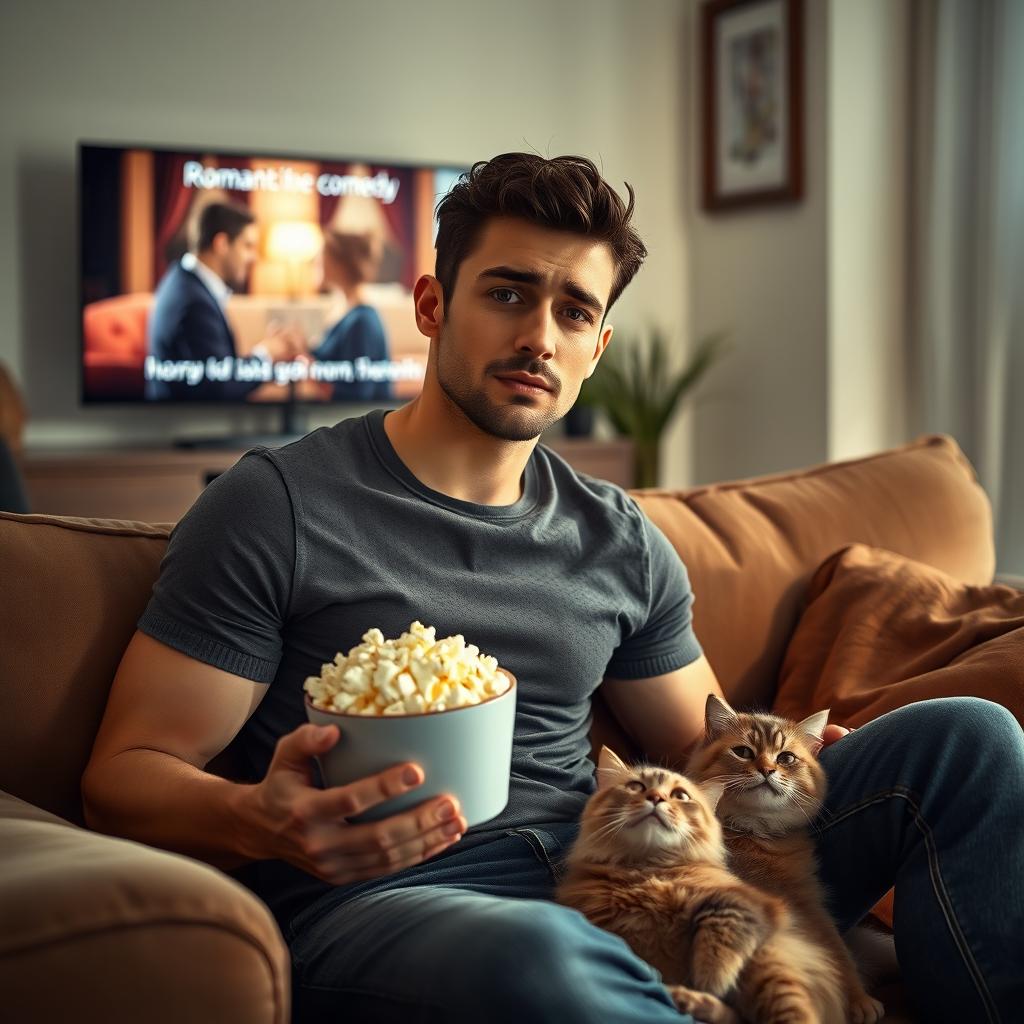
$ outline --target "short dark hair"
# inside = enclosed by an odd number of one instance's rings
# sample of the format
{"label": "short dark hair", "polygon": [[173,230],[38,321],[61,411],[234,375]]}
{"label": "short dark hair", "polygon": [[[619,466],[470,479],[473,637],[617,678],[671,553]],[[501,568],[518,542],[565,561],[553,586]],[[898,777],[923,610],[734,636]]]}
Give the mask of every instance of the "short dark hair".
{"label": "short dark hair", "polygon": [[227,234],[229,241],[233,242],[249,224],[255,223],[256,218],[247,208],[230,203],[210,202],[202,209],[199,219],[195,247],[196,251],[202,252],[210,248],[216,235],[222,233]]}
{"label": "short dark hair", "polygon": [[459,267],[472,251],[487,220],[498,217],[518,217],[543,227],[583,234],[610,245],[615,263],[615,275],[608,301],[609,309],[639,269],[648,252],[630,222],[634,208],[634,191],[627,182],[628,206],[601,176],[593,162],[581,156],[544,157],[526,153],[506,153],[474,164],[438,203],[435,275],[441,284],[446,305],[450,304]]}

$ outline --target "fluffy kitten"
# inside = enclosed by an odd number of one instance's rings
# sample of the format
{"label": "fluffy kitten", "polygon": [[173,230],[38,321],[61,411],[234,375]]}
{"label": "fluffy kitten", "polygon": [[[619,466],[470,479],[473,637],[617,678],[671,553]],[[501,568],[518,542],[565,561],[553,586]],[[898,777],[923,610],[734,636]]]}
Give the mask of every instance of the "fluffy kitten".
{"label": "fluffy kitten", "polygon": [[736,1010],[752,1024],[840,1024],[845,1020],[837,995],[837,978],[829,960],[795,928],[784,901],[745,883],[728,870],[721,826],[713,810],[723,786],[711,782],[702,789],[682,775],[652,765],[627,766],[606,747],[598,760],[598,789],[584,808],[580,834],[566,858],[566,870],[555,896],[560,902],[583,912],[593,923],[623,937],[638,955],[659,970],[678,1008],[712,1024],[738,1024]]}
{"label": "fluffy kitten", "polygon": [[797,724],[765,713],[738,713],[714,695],[709,695],[706,706],[706,732],[703,744],[692,753],[687,768],[688,774],[700,782],[715,781],[725,787],[715,812],[723,823],[730,868],[746,881],[782,898],[807,936],[829,953],[840,972],[843,998],[851,1024],[875,1024],[885,1012],[882,1004],[867,994],[849,952],[825,907],[824,893],[818,880],[813,841],[807,828],[822,806],[826,790],[826,776],[817,759],[829,711],[822,711]]}

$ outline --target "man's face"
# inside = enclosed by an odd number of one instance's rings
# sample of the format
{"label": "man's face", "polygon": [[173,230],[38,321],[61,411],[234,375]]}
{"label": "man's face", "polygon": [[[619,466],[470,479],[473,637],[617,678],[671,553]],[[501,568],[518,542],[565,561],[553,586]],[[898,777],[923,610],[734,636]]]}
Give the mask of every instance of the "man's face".
{"label": "man's face", "polygon": [[608,245],[577,234],[547,229],[518,219],[492,219],[483,230],[476,249],[462,262],[437,341],[437,376],[442,391],[480,430],[505,440],[520,441],[534,439],[572,408],[584,380],[591,375],[613,329],[601,326],[614,276],[614,261]]}
{"label": "man's face", "polygon": [[244,289],[249,272],[258,255],[259,249],[259,232],[256,224],[248,224],[233,241],[229,241],[226,234],[217,236],[216,242],[221,243],[219,247],[221,259],[221,276],[227,285],[236,291]]}

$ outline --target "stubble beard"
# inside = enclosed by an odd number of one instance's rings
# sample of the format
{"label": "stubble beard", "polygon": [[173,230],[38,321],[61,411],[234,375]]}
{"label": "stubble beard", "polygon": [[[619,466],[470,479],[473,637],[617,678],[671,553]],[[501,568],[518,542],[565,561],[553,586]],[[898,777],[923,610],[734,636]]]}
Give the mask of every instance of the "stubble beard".
{"label": "stubble beard", "polygon": [[[514,442],[534,440],[562,416],[555,403],[545,408],[535,407],[538,400],[526,395],[511,394],[507,403],[496,404],[483,389],[482,384],[473,381],[452,351],[448,326],[441,330],[438,349],[438,382],[442,391],[452,404],[481,431],[498,439]],[[538,373],[538,368],[527,362],[518,368],[530,373]],[[491,376],[491,368],[485,368],[485,376]]]}

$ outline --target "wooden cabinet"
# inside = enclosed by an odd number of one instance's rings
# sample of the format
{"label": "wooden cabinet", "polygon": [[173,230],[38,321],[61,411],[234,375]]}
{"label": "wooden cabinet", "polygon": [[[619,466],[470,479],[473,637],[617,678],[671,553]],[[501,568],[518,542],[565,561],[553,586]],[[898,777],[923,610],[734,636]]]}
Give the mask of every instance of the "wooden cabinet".
{"label": "wooden cabinet", "polygon": [[[36,513],[155,522],[177,522],[210,480],[234,464],[245,449],[213,449],[191,450],[128,449],[78,452],[38,451],[27,453],[22,464],[32,511]],[[627,487],[632,485],[632,446],[630,442],[569,438],[555,438],[544,441],[579,471]]]}

